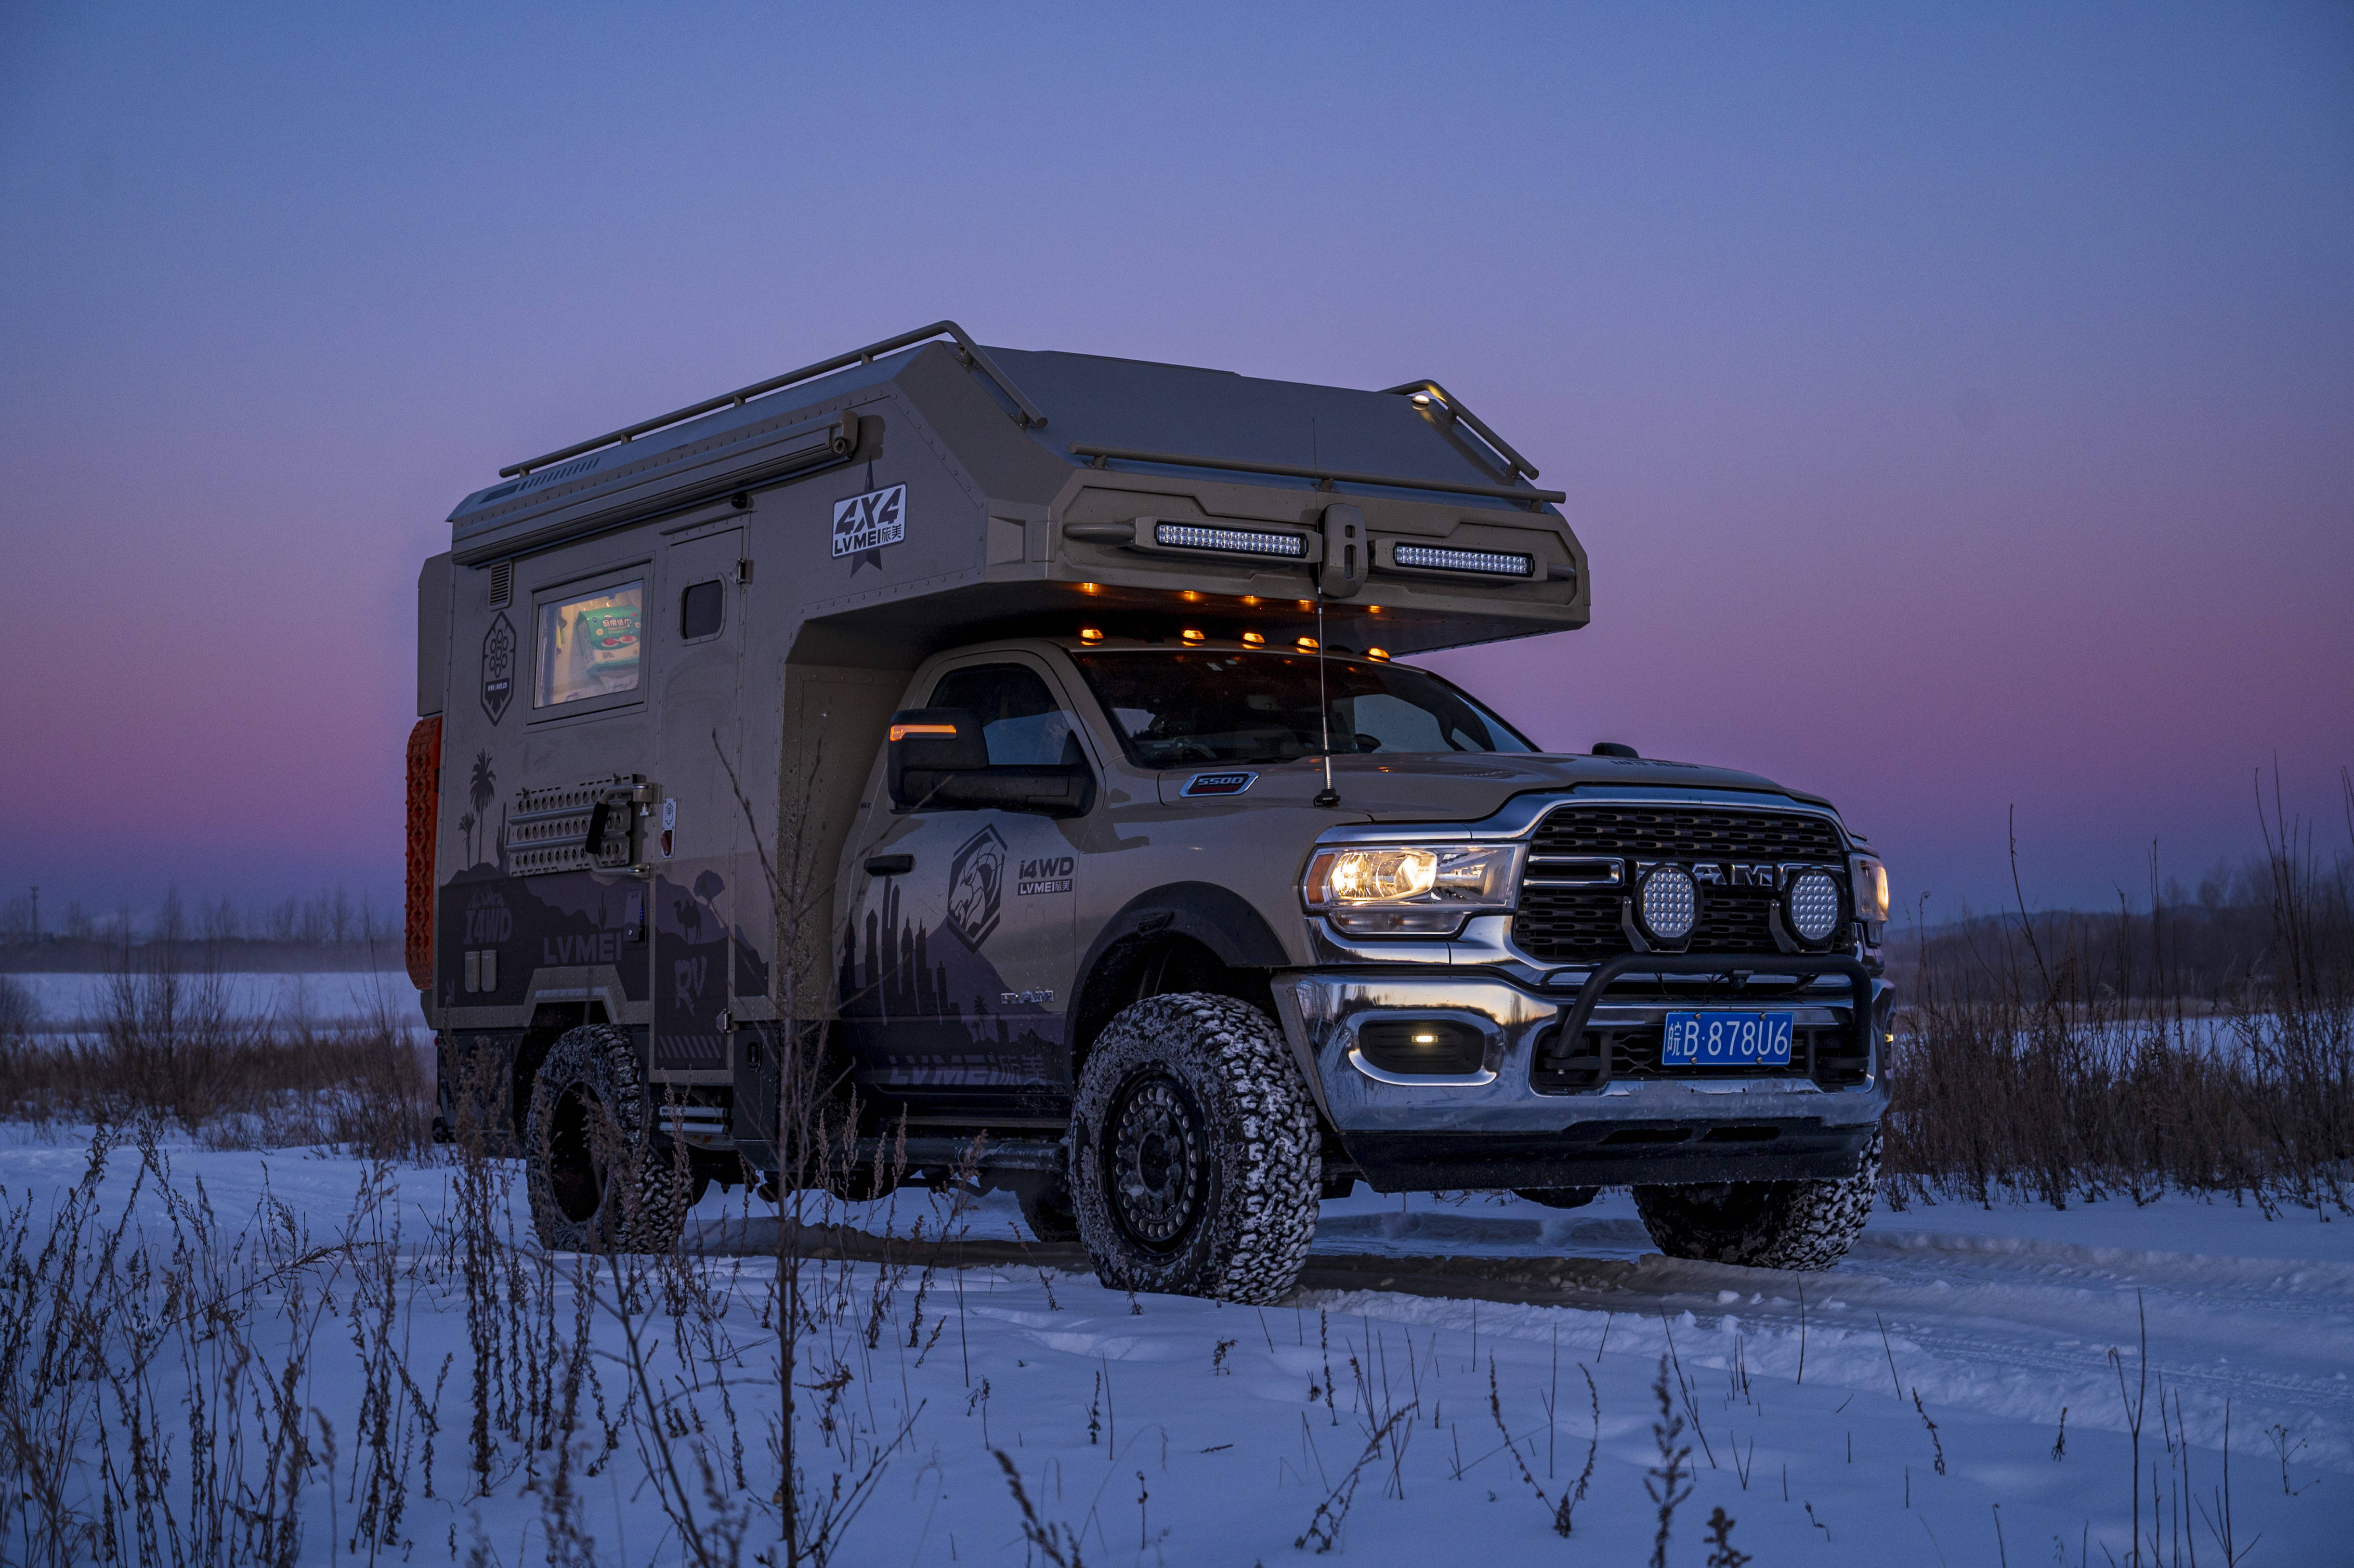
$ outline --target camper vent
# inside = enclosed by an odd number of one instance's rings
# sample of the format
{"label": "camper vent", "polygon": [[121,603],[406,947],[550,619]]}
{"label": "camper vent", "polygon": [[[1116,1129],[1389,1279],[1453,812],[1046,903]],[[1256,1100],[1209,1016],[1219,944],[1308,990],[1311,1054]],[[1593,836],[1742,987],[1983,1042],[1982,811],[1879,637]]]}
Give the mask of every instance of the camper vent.
{"label": "camper vent", "polygon": [[616,776],[586,783],[519,791],[507,823],[507,842],[513,871],[521,874],[625,868],[637,860],[641,820],[636,800],[644,780],[637,775]]}
{"label": "camper vent", "polygon": [[500,561],[491,567],[490,602],[493,608],[504,608],[511,602],[513,581],[513,561]]}

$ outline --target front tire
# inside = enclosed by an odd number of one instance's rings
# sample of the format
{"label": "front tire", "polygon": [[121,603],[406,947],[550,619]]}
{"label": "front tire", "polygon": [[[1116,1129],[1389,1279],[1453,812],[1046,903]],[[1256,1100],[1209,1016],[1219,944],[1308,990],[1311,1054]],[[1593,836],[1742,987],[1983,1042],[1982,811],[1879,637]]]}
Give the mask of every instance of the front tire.
{"label": "front tire", "polygon": [[1080,1078],[1074,1108],[1072,1203],[1077,1229],[1107,1288],[1190,1295],[1247,1304],[1270,1305],[1288,1295],[1303,1265],[1318,1218],[1321,1165],[1316,1115],[1299,1068],[1273,1021],[1244,1002],[1204,992],[1148,997],[1119,1012],[1097,1040]]}
{"label": "front tire", "polygon": [[1876,1129],[1854,1176],[1829,1181],[1760,1181],[1633,1188],[1637,1207],[1654,1242],[1667,1256],[1792,1271],[1819,1271],[1832,1267],[1845,1255],[1868,1222],[1874,1198],[1882,1137]]}
{"label": "front tire", "polygon": [[525,1130],[526,1187],[535,1229],[549,1250],[585,1253],[661,1253],[675,1247],[700,1182],[684,1161],[652,1144],[651,1106],[635,1043],[626,1030],[610,1025],[589,1025],[567,1031],[551,1048],[535,1075]]}

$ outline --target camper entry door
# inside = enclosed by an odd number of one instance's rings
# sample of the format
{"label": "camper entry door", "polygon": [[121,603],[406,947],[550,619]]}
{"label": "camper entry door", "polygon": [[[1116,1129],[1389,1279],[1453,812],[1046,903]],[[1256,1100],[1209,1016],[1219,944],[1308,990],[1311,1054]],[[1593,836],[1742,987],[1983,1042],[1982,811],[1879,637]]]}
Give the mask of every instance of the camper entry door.
{"label": "camper entry door", "polygon": [[663,798],[652,808],[644,853],[652,869],[653,992],[652,1067],[673,1082],[728,1083],[732,1070],[721,1018],[731,1007],[732,955],[742,911],[764,895],[742,883],[744,817],[728,774],[742,778],[739,705],[745,589],[738,580],[744,541],[741,528],[725,528],[669,543],[648,615],[657,699],[657,772]]}

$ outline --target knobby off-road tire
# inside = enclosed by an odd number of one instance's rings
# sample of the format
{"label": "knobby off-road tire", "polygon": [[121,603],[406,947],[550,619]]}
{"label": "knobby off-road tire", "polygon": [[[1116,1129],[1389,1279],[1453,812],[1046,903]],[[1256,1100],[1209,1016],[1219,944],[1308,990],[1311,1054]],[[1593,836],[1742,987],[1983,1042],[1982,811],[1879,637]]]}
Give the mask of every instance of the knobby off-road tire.
{"label": "knobby off-road tire", "polygon": [[1856,1173],[1847,1179],[1634,1187],[1638,1212],[1653,1240],[1667,1256],[1794,1271],[1829,1269],[1843,1257],[1863,1228],[1872,1210],[1882,1151],[1882,1136],[1876,1129]]}
{"label": "knobby off-road tire", "polygon": [[1022,1213],[1035,1240],[1041,1243],[1069,1243],[1080,1240],[1080,1232],[1067,1185],[1058,1181],[1049,1187],[1025,1188],[1017,1194]]}
{"label": "knobby off-road tire", "polygon": [[1082,1073],[1074,1107],[1072,1202],[1078,1232],[1106,1287],[1190,1295],[1248,1304],[1273,1304],[1290,1292],[1305,1259],[1318,1217],[1321,1167],[1316,1117],[1308,1089],[1275,1022],[1244,1002],[1203,992],[1146,998],[1120,1012],[1097,1038]]}
{"label": "knobby off-road tire", "polygon": [[652,1104],[635,1044],[626,1030],[610,1025],[590,1025],[570,1030],[552,1047],[535,1075],[525,1131],[526,1186],[534,1224],[541,1242],[551,1250],[589,1253],[660,1253],[675,1246],[698,1185],[694,1174],[652,1143],[650,1134]]}

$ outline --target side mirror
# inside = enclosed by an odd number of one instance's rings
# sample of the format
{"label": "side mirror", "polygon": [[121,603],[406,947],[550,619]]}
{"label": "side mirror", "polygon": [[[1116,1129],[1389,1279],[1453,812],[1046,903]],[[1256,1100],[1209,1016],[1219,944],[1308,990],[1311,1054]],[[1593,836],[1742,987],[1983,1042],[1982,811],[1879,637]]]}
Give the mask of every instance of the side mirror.
{"label": "side mirror", "polygon": [[1086,765],[1036,766],[991,765],[979,715],[970,710],[935,708],[905,710],[892,715],[886,750],[886,785],[894,807],[899,810],[995,809],[1059,816],[1083,815],[1093,804],[1094,780]]}

